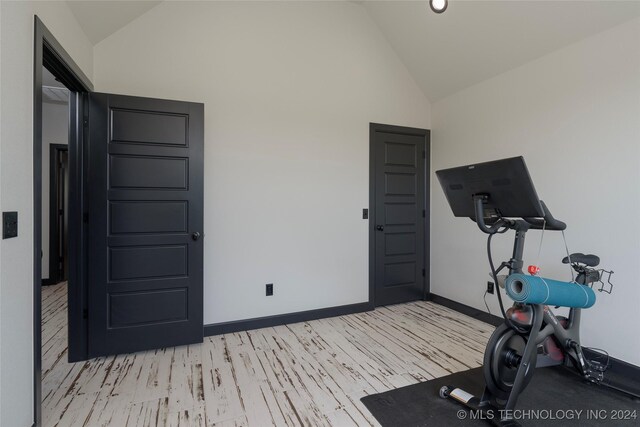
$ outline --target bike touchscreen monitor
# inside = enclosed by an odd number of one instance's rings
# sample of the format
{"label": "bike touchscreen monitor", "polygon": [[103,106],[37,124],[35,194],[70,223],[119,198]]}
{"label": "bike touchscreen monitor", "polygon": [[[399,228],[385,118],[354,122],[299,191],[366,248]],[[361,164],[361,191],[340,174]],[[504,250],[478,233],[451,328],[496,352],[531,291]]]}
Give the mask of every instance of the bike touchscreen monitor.
{"label": "bike touchscreen monitor", "polygon": [[475,211],[474,196],[484,196],[484,214],[485,218],[510,217],[543,217],[544,213],[523,157],[522,156],[435,171],[438,179],[443,189],[449,204],[455,216],[475,218]]}

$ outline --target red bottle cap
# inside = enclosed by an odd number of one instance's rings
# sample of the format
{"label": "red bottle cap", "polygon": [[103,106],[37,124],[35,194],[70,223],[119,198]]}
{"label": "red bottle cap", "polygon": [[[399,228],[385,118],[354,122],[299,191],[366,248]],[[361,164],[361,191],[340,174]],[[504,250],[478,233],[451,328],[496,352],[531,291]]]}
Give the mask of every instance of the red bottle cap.
{"label": "red bottle cap", "polygon": [[530,275],[536,275],[540,272],[540,268],[538,266],[534,265],[529,265],[528,267],[528,271]]}

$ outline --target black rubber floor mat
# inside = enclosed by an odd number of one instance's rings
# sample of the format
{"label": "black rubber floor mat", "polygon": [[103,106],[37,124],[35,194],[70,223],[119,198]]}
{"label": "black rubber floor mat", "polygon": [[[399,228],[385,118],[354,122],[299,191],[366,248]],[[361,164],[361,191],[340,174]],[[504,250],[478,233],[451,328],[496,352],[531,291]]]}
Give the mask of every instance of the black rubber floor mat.
{"label": "black rubber floor mat", "polygon": [[[531,382],[519,398],[515,416],[522,426],[531,426],[640,426],[640,400],[608,388],[588,383],[570,369],[562,367],[538,368]],[[437,393],[443,385],[456,386],[479,397],[484,389],[484,383],[481,367],[375,395],[366,396],[361,400],[383,427],[443,426],[447,427],[462,426],[466,427],[491,425],[487,420],[477,419],[478,414],[473,414],[466,408],[451,399],[441,399]]]}

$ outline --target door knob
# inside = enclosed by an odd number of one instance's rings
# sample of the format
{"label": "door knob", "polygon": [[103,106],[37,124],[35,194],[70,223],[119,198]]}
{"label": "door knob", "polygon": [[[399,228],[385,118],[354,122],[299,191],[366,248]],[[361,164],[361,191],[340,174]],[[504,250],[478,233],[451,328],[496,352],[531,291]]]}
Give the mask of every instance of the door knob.
{"label": "door knob", "polygon": [[195,241],[199,240],[200,236],[201,236],[199,232],[194,232],[191,237],[193,238],[191,239]]}
{"label": "door knob", "polygon": [[376,228],[378,231],[382,231],[384,230],[384,226],[383,225],[380,225],[376,226]]}

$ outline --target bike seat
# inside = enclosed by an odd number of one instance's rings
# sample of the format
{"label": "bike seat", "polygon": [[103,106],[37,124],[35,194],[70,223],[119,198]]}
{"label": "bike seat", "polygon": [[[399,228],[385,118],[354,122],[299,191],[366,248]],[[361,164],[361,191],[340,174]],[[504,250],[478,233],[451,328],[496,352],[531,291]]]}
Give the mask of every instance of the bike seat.
{"label": "bike seat", "polygon": [[595,267],[599,265],[600,259],[598,256],[591,254],[575,253],[570,255],[570,262],[568,257],[563,257],[562,263],[566,264],[573,263],[580,263],[590,267]]}

